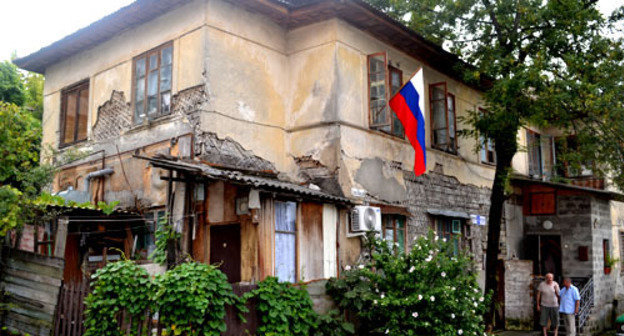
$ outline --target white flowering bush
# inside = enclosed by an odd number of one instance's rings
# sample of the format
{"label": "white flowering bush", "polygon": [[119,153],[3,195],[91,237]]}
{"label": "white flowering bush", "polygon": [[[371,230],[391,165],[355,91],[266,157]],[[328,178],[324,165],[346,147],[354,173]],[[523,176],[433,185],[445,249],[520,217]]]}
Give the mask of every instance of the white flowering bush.
{"label": "white flowering bush", "polygon": [[364,264],[346,267],[340,278],[332,278],[327,285],[327,292],[334,300],[339,308],[355,316],[359,335],[414,335],[453,336],[458,335],[483,336],[485,327],[482,316],[486,307],[486,300],[478,286],[473,262],[468,255],[462,253],[455,255],[453,246],[437,238],[432,232],[426,237],[419,237],[408,254],[400,252],[393,246],[369,236],[367,246],[369,258]]}

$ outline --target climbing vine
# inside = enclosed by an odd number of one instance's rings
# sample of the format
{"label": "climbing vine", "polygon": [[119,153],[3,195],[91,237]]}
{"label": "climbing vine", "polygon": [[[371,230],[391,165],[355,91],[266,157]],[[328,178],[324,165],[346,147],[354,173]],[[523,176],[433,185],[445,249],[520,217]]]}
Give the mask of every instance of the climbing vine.
{"label": "climbing vine", "polygon": [[160,276],[155,279],[157,290],[153,299],[157,306],[161,317],[160,321],[165,327],[165,332],[175,335],[200,336],[219,335],[226,330],[225,318],[227,305],[235,306],[239,312],[239,318],[243,321],[242,312],[248,312],[242,300],[234,294],[225,274],[218,270],[215,266],[203,264],[196,262],[186,262]]}
{"label": "climbing vine", "polygon": [[85,326],[86,330],[85,336],[99,336],[103,335],[118,336],[126,335],[118,328],[118,323],[122,317],[122,312],[126,312],[127,318],[134,317],[133,322],[138,322],[137,318],[142,317],[151,304],[154,290],[154,286],[147,272],[130,260],[123,260],[111,263],[100,269],[93,275],[92,291],[85,300],[86,310]]}
{"label": "climbing vine", "polygon": [[163,264],[167,261],[168,251],[170,244],[175,244],[180,239],[181,235],[179,232],[178,233],[170,222],[167,215],[158,219],[157,227],[155,233],[155,239],[156,237],[155,245],[155,249],[149,257],[156,263]]}

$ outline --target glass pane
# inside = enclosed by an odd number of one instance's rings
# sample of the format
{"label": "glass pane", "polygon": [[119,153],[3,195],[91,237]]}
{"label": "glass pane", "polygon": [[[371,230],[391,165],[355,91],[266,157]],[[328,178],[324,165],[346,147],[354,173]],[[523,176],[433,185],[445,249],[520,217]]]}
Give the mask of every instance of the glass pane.
{"label": "glass pane", "polygon": [[153,54],[149,56],[149,68],[150,70],[154,70],[154,69],[158,68],[158,54]]}
{"label": "glass pane", "polygon": [[144,105],[144,101],[137,101],[135,104],[135,123],[142,123],[144,116],[145,118]]}
{"label": "glass pane", "polygon": [[148,83],[147,88],[148,96],[152,96],[157,94],[158,92],[158,71],[151,71],[149,74],[148,79]]}
{"label": "glass pane", "polygon": [[399,90],[402,85],[402,81],[401,74],[399,71],[393,71],[389,74],[391,74],[390,83],[391,81],[391,92],[393,95]]}
{"label": "glass pane", "polygon": [[434,143],[437,145],[446,145],[447,143],[447,134],[446,129],[440,129],[442,130],[438,130],[434,131]]}
{"label": "glass pane", "polygon": [[276,231],[295,232],[296,216],[296,202],[275,202],[275,209]]}
{"label": "glass pane", "polygon": [[405,226],[405,218],[402,216],[398,216],[396,220],[397,229],[398,228],[404,228]]}
{"label": "glass pane", "polygon": [[144,78],[140,79],[137,79],[136,86],[135,96],[136,101],[143,101],[145,98],[145,82]]}
{"label": "glass pane", "polygon": [[161,68],[160,73],[160,90],[161,92],[168,91],[171,89],[171,77],[172,69],[171,65],[167,65],[167,66]]}
{"label": "glass pane", "polygon": [[167,65],[172,63],[172,47],[168,47],[164,49],[163,49],[161,53],[161,66]]}
{"label": "glass pane", "polygon": [[394,242],[394,232],[392,229],[388,228],[384,230],[384,239],[389,242]]}
{"label": "glass pane", "polygon": [[73,92],[66,95],[66,101],[64,127],[64,136],[63,143],[70,143],[74,141],[76,121],[76,117],[77,93]]}
{"label": "glass pane", "polygon": [[398,118],[395,113],[392,113],[393,131],[393,135],[395,135],[402,138],[404,137],[404,130],[403,126]]}
{"label": "glass pane", "polygon": [[386,124],[387,114],[387,107],[385,99],[383,100],[371,100],[370,104],[371,112],[371,116],[373,125]]}
{"label": "glass pane", "polygon": [[148,97],[148,105],[147,114],[149,115],[153,115],[157,113],[158,109],[157,108],[158,106],[157,101],[157,97],[155,96],[151,96],[153,97]]}
{"label": "glass pane", "polygon": [[296,280],[295,274],[296,262],[295,235],[288,233],[275,233],[275,274],[278,279],[283,282],[289,282],[294,283]]}
{"label": "glass pane", "polygon": [[162,115],[166,115],[170,113],[170,107],[171,93],[169,92],[165,92],[161,94],[161,113]]}
{"label": "glass pane", "polygon": [[377,55],[369,58],[369,73],[376,73],[381,72],[385,74],[385,56],[383,55]]}
{"label": "glass pane", "polygon": [[89,89],[84,89],[80,91],[79,101],[78,120],[78,136],[77,140],[83,140],[87,138],[88,118],[88,107]]}
{"label": "glass pane", "polygon": [[397,240],[399,252],[401,252],[405,251],[405,230],[403,229],[399,229],[401,230],[397,230]]}
{"label": "glass pane", "polygon": [[446,124],[445,107],[444,101],[436,101],[432,103],[433,113],[433,123],[434,129],[437,129],[446,128]]}
{"label": "glass pane", "polygon": [[448,108],[448,115],[449,133],[452,138],[455,138],[455,127],[454,123],[455,119],[455,112],[454,99],[452,96],[448,96],[447,100]]}
{"label": "glass pane", "polygon": [[443,88],[439,86],[434,86],[432,90],[432,96],[433,100],[444,100],[445,94],[445,92]]}
{"label": "glass pane", "polygon": [[137,59],[135,64],[136,78],[139,78],[144,77],[146,72],[145,67],[145,58],[139,58],[141,59]]}

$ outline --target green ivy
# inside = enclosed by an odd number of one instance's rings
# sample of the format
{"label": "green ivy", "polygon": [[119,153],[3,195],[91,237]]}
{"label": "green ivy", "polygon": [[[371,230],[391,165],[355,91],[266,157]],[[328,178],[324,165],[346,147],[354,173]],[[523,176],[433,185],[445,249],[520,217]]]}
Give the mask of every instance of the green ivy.
{"label": "green ivy", "polygon": [[241,313],[248,312],[242,300],[234,294],[226,276],[214,266],[195,262],[186,262],[158,277],[155,282],[158,289],[155,294],[154,301],[158,306],[161,323],[165,325],[165,334],[193,336],[201,336],[219,335],[226,330],[225,318],[227,305],[235,306],[239,312],[239,318],[244,321]]}
{"label": "green ivy", "polygon": [[438,239],[432,232],[426,237],[418,238],[409,254],[398,253],[392,245],[369,236],[367,247],[370,251],[370,258],[366,263],[352,267],[346,267],[340,278],[331,278],[327,285],[327,292],[334,300],[340,309],[354,313],[359,323],[358,335],[434,335],[438,336],[475,335],[483,335],[484,327],[482,316],[486,306],[487,299],[483,297],[477,283],[473,263],[469,256],[463,253],[456,254],[453,244]]}
{"label": "green ivy", "polygon": [[293,286],[292,284],[280,282],[274,277],[268,277],[258,284],[258,288],[244,295],[244,299],[256,298],[256,308],[260,321],[257,331],[260,335],[272,336],[276,335],[305,336],[311,335],[317,326],[317,315],[313,309],[313,304],[305,287],[299,288]]}
{"label": "green ivy", "polygon": [[130,260],[124,260],[108,264],[93,275],[92,291],[85,300],[86,310],[85,326],[86,330],[85,336],[96,336],[107,335],[112,336],[127,335],[118,328],[118,323],[122,312],[126,310],[128,318],[132,315],[134,324],[144,316],[145,311],[150,308],[154,287],[146,270],[140,267]]}
{"label": "green ivy", "polygon": [[168,244],[171,241],[177,242],[181,237],[181,234],[174,229],[173,225],[169,224],[168,215],[166,215],[159,219],[155,233],[155,249],[149,257],[151,259],[155,262],[161,264],[165,264],[167,257]]}

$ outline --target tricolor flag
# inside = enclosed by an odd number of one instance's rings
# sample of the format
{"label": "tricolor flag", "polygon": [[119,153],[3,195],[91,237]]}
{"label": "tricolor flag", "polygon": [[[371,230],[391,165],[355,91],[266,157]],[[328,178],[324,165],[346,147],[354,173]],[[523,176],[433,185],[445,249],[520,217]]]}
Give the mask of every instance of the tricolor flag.
{"label": "tricolor flag", "polygon": [[407,137],[415,151],[415,163],[414,172],[416,176],[422,175],[426,169],[425,123],[424,110],[424,84],[422,67],[414,75],[390,100],[389,105],[396,114],[403,126]]}

